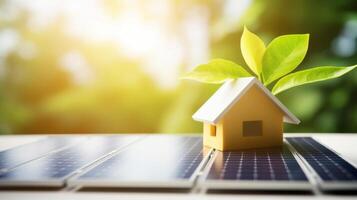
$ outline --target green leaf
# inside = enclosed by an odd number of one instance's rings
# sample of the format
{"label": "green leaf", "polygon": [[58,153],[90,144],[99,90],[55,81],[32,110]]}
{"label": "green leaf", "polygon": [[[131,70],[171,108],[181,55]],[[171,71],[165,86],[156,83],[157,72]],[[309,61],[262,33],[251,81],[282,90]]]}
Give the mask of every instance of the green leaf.
{"label": "green leaf", "polygon": [[305,56],[307,51],[308,47],[309,34],[298,34],[296,35],[286,35],[275,38],[268,46],[265,53],[263,57],[262,65],[263,67],[262,72],[263,76],[264,84],[267,85],[279,78],[291,72],[301,63]]}
{"label": "green leaf", "polygon": [[272,93],[275,95],[285,90],[301,85],[320,81],[336,78],[345,74],[357,67],[357,65],[353,65],[355,66],[346,67],[326,66],[318,67],[301,71],[294,73],[288,75],[280,79],[275,85],[272,90]]}
{"label": "green leaf", "polygon": [[180,78],[184,79],[188,79],[195,80],[201,82],[217,84],[222,83],[226,80],[229,79],[235,79],[241,77],[246,77],[253,76],[247,72],[244,68],[237,64],[233,62],[227,60],[221,59],[214,59],[209,62],[210,63],[200,65],[198,66],[192,71]]}
{"label": "green leaf", "polygon": [[241,49],[243,57],[245,61],[251,70],[252,70],[259,78],[262,70],[262,61],[264,53],[266,48],[264,43],[258,36],[251,32],[245,27],[241,38]]}

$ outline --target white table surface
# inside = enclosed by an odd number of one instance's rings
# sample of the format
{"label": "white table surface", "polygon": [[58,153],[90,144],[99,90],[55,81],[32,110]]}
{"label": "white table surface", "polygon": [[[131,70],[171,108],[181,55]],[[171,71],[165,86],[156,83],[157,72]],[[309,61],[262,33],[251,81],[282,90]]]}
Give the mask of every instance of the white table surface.
{"label": "white table surface", "polygon": [[[0,200],[23,199],[35,199],[37,200],[44,199],[48,200],[53,199],[63,200],[76,199],[84,200],[99,199],[103,200],[110,199],[116,200],[121,199],[129,200],[132,199],[173,200],[178,199],[237,199],[241,200],[246,199],[272,199],[276,200],[283,199],[345,199],[357,199],[357,194],[344,195],[324,194],[317,192],[314,194],[283,194],[261,193],[233,193],[219,194],[205,193],[205,191],[194,190],[189,192],[180,193],[170,192],[147,192],[142,191],[138,192],[129,191],[102,191],[98,192],[88,191],[77,191],[73,189],[65,188],[58,191],[24,190],[0,190]],[[285,136],[311,136],[332,149],[347,159],[357,165],[357,134],[330,134],[297,134],[293,134],[285,134]],[[6,136],[0,136],[0,151],[4,150],[23,144],[35,141],[47,136],[45,135],[24,135]]]}

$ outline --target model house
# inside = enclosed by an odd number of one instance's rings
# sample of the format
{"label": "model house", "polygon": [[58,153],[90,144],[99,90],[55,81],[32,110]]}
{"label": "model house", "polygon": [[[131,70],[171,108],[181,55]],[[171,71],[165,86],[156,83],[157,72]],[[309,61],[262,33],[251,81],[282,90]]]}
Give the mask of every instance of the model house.
{"label": "model house", "polygon": [[236,80],[232,80],[225,82],[201,108],[193,115],[193,119],[199,121],[203,122],[204,141],[204,145],[223,151],[256,148],[279,146],[283,144],[283,122],[294,124],[300,123],[299,119],[292,114],[262,83],[255,78],[250,77],[248,78],[240,78]]}

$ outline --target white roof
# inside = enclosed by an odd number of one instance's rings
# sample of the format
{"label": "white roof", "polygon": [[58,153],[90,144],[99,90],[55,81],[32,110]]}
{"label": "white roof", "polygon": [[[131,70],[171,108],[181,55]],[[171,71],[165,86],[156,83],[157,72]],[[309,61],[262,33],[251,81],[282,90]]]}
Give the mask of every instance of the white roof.
{"label": "white roof", "polygon": [[245,93],[250,88],[254,85],[257,85],[266,95],[269,98],[277,105],[284,114],[283,122],[294,124],[299,124],[300,120],[289,111],[260,81],[253,77],[249,77],[247,78],[241,78],[234,80],[230,80],[224,83],[199,109],[196,113],[192,116],[194,120],[213,124],[217,124],[221,118]]}

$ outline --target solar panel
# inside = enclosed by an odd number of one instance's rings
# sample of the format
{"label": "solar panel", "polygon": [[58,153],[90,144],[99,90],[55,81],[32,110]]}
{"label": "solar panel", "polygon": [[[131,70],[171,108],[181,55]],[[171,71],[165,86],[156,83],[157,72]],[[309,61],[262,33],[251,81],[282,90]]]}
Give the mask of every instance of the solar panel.
{"label": "solar panel", "polygon": [[101,137],[92,137],[86,141],[60,151],[58,151],[28,163],[20,166],[0,175],[0,186],[62,186],[67,178],[87,166],[115,151],[135,141],[139,137],[131,136],[105,136]]}
{"label": "solar panel", "polygon": [[15,167],[24,163],[41,157],[53,151],[72,145],[81,141],[85,140],[85,138],[73,137],[47,137],[49,138],[41,139],[38,141],[26,144],[7,150],[0,152],[0,174],[7,170]]}
{"label": "solar panel", "polygon": [[164,188],[189,188],[193,185],[194,181],[197,177],[200,167],[208,157],[205,154],[202,144],[202,137],[168,136],[159,135],[155,136],[150,136],[140,141],[129,147],[78,177],[69,180],[68,184],[85,187],[122,187],[147,188],[151,187]]}
{"label": "solar panel", "polygon": [[300,155],[308,164],[315,172],[318,177],[318,183],[321,188],[327,190],[338,190],[357,189],[357,170],[354,166],[326,147],[310,137],[295,137],[293,138],[287,138],[287,140],[297,151]]}
{"label": "solar panel", "polygon": [[289,150],[286,144],[280,148],[268,148],[245,150],[226,152],[216,152],[216,155],[203,183],[207,189],[242,189],[271,190],[310,190],[310,184],[304,172],[297,161],[294,156]]}

